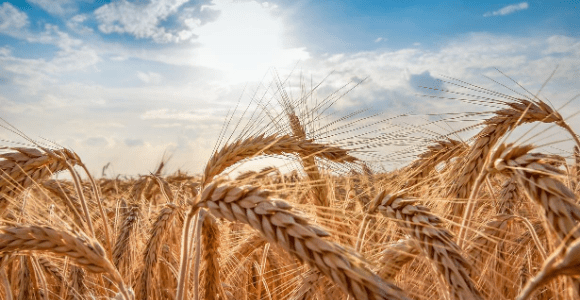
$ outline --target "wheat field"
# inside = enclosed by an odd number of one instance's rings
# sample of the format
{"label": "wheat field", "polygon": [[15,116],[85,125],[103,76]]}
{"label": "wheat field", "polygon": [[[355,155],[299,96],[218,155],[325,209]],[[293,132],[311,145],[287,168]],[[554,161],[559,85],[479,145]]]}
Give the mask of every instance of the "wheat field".
{"label": "wheat field", "polygon": [[[484,105],[489,110],[448,116],[443,122],[459,121],[460,127],[441,135],[432,129],[442,122],[395,126],[392,118],[355,113],[342,117],[334,117],[326,111],[349,90],[342,90],[313,102],[312,89],[292,98],[278,81],[275,86],[276,102],[262,96],[239,115],[230,115],[201,174],[190,174],[177,170],[167,170],[166,161],[151,163],[152,173],[134,177],[121,176],[91,177],[80,155],[72,150],[35,141],[9,125],[3,127],[26,139],[26,146],[5,146],[0,156],[0,203],[2,219],[0,230],[0,294],[3,299],[342,299],[576,299],[580,298],[580,207],[578,203],[580,172],[580,141],[565,118],[537,94],[523,92],[503,93],[452,80],[457,90],[448,90],[445,97]],[[544,130],[533,126],[546,126],[561,138],[566,155],[548,153],[533,145],[533,135]],[[378,161],[404,159],[410,159],[398,168],[383,168]],[[383,147],[400,143],[412,145],[402,150],[382,151]],[[523,137],[512,136],[521,125],[532,128]],[[273,158],[287,162],[283,167],[268,164]],[[375,131],[377,127],[393,129],[387,132]],[[232,172],[244,164],[246,170]]]}

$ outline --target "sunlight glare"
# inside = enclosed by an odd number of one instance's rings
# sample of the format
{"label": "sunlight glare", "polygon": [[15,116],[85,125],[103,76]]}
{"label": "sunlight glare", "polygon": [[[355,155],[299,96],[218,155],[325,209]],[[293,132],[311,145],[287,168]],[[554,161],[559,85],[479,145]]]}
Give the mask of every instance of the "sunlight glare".
{"label": "sunlight glare", "polygon": [[201,47],[195,50],[195,63],[204,66],[223,71],[228,81],[241,82],[261,79],[270,67],[283,68],[293,64],[300,60],[308,58],[308,53],[303,49],[283,49],[283,20],[272,15],[271,11],[272,7],[255,2],[240,2],[216,1],[216,5],[210,8],[221,11],[219,18],[215,21],[202,26],[198,31]]}

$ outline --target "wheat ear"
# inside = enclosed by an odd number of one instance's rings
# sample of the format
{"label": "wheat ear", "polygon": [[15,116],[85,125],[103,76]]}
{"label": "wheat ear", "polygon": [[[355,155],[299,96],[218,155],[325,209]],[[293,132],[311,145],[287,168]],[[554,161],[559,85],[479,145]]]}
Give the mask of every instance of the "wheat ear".
{"label": "wheat ear", "polygon": [[233,222],[238,221],[249,225],[263,234],[269,242],[277,244],[291,254],[313,266],[326,275],[347,292],[357,299],[408,299],[401,290],[393,284],[384,282],[364,266],[362,260],[354,253],[349,251],[330,241],[322,239],[329,234],[314,225],[309,220],[293,211],[291,205],[283,201],[269,198],[269,192],[255,187],[237,187],[225,184],[220,186],[214,183],[204,189],[197,204],[198,207],[207,207],[213,215],[227,219]]}
{"label": "wheat ear", "polygon": [[219,174],[229,167],[243,160],[254,156],[263,154],[271,155],[292,154],[297,154],[303,157],[316,156],[336,162],[353,162],[357,160],[353,157],[348,155],[346,150],[324,144],[319,144],[309,140],[302,140],[286,135],[282,136],[274,135],[260,135],[255,137],[251,137],[243,140],[239,140],[231,144],[224,146],[220,151],[213,154],[208,163],[204,172],[203,185],[209,184],[213,177]]}
{"label": "wheat ear", "polygon": [[535,277],[528,281],[525,287],[517,298],[517,300],[524,300],[529,298],[535,289],[547,283],[557,276],[561,275],[576,276],[580,275],[580,238],[573,241],[564,243],[563,243],[552,253],[544,263],[541,270]]}
{"label": "wheat ear", "polygon": [[411,236],[412,236],[426,255],[434,263],[436,268],[444,278],[450,289],[451,294],[457,299],[483,299],[480,293],[477,289],[469,276],[471,267],[461,254],[461,250],[453,240],[453,235],[444,227],[441,219],[430,212],[428,208],[419,204],[417,200],[403,198],[398,195],[390,195],[383,191],[374,198],[369,207],[369,212],[373,212],[377,210],[387,217],[391,218]]}
{"label": "wheat ear", "polygon": [[136,205],[131,205],[122,224],[113,249],[112,256],[113,262],[117,268],[117,269],[121,271],[121,275],[126,278],[131,273],[129,268],[132,264],[131,261],[132,257],[131,253],[135,247],[135,241],[134,237],[139,218],[139,207]]}
{"label": "wheat ear", "polygon": [[395,277],[405,265],[413,260],[420,252],[414,240],[409,238],[407,238],[387,245],[386,249],[381,252],[381,265],[378,272],[378,275],[387,280],[394,280]]}
{"label": "wheat ear", "polygon": [[418,159],[412,162],[407,168],[409,172],[406,182],[406,186],[412,186],[417,184],[424,178],[428,177],[429,173],[440,163],[448,160],[462,153],[467,148],[465,143],[451,139],[438,141],[433,145],[427,147],[428,150],[418,155]]}
{"label": "wheat ear", "polygon": [[9,148],[3,148],[0,149],[7,149],[15,151],[0,154],[0,193],[0,209],[4,210],[8,204],[8,200],[14,197],[23,190],[32,186],[34,182],[40,183],[48,178],[53,174],[67,169],[67,165],[56,156],[66,157],[70,162],[74,164],[78,162],[78,156],[67,149],[55,150],[47,150],[51,153],[34,148],[25,148],[21,147]]}
{"label": "wheat ear", "polygon": [[59,288],[56,289],[56,294],[60,294],[60,289],[62,285],[66,282],[59,268],[53,264],[45,257],[38,257],[37,262],[38,260],[38,263],[46,273],[51,275],[55,280],[55,286]]}
{"label": "wheat ear", "polygon": [[[300,156],[305,171],[310,181],[313,185],[312,190],[315,205],[326,207],[330,206],[327,197],[328,193],[326,185],[323,181],[320,173],[314,156],[310,155],[302,156]],[[306,141],[306,133],[304,127],[295,113],[291,108],[291,112],[287,114],[293,135],[301,141]]]}
{"label": "wheat ear", "polygon": [[521,124],[534,122],[555,123],[567,130],[575,136],[560,114],[542,101],[531,101],[522,99],[518,99],[514,102],[506,103],[510,108],[496,111],[496,116],[489,119],[484,122],[486,126],[478,136],[474,144],[470,149],[466,158],[466,164],[462,166],[461,174],[457,178],[455,184],[451,190],[451,195],[461,199],[469,196],[467,204],[464,210],[464,205],[460,203],[454,203],[452,206],[452,212],[455,217],[463,216],[461,225],[458,236],[458,243],[461,248],[466,240],[466,233],[469,226],[475,206],[475,199],[478,194],[480,186],[487,175],[484,166],[490,151],[501,137],[510,130]]}
{"label": "wheat ear", "polygon": [[203,258],[205,265],[201,275],[201,280],[200,280],[203,290],[203,299],[213,300],[217,300],[219,294],[220,298],[224,298],[224,293],[222,289],[220,277],[219,253],[220,233],[218,225],[215,219],[211,215],[207,215],[204,219],[201,230],[202,240],[202,248]]}
{"label": "wheat ear", "polygon": [[564,175],[562,171],[551,165],[544,155],[528,153],[534,147],[529,145],[520,147],[510,144],[504,144],[499,146],[490,161],[490,166],[491,171],[506,173],[515,177],[516,179],[530,199],[543,208],[546,219],[551,228],[561,240],[570,234],[573,239],[580,238],[580,232],[577,227],[578,222],[580,219],[580,206],[577,205],[578,200],[575,194],[564,185],[558,178]]}
{"label": "wheat ear", "polygon": [[0,253],[10,253],[16,251],[46,251],[56,255],[69,257],[78,265],[94,273],[108,273],[124,295],[129,299],[121,276],[117,270],[106,257],[105,251],[97,241],[84,236],[75,236],[67,232],[53,229],[49,227],[33,226],[16,226],[12,227],[0,227]]}
{"label": "wheat ear", "polygon": [[161,254],[160,251],[170,227],[173,219],[179,210],[177,206],[173,204],[167,204],[159,213],[152,227],[150,235],[146,245],[143,261],[143,267],[138,278],[135,290],[136,295],[136,299],[140,299],[147,300],[153,293],[154,288],[151,283],[153,282],[155,268]]}
{"label": "wheat ear", "polygon": [[69,300],[79,300],[83,299],[87,289],[84,281],[85,277],[84,269],[76,266],[72,266],[70,273],[70,281],[71,283],[69,287],[66,299]]}
{"label": "wheat ear", "polygon": [[[474,143],[470,148],[465,158],[465,163],[461,165],[460,173],[457,177],[449,194],[455,198],[464,199],[470,195],[477,177],[484,169],[485,161],[491,150],[500,138],[510,130],[521,124],[534,122],[555,123],[565,128],[569,128],[560,114],[542,101],[531,101],[523,99],[518,99],[514,102],[505,102],[508,108],[496,111],[495,116],[483,122],[484,127],[478,135]],[[457,204],[453,206],[453,216],[461,216],[463,213],[463,204]]]}
{"label": "wheat ear", "polygon": [[501,214],[513,214],[516,207],[517,201],[521,199],[522,195],[518,186],[517,182],[514,178],[510,177],[502,184],[500,193],[499,198],[499,208],[498,212]]}
{"label": "wheat ear", "polygon": [[[226,145],[218,152],[214,153],[208,162],[206,166],[202,180],[202,186],[209,184],[215,176],[219,174],[229,167],[245,159],[262,154],[267,154],[280,155],[286,153],[293,153],[303,156],[316,155],[337,162],[351,162],[357,160],[353,157],[348,155],[346,150],[326,145],[318,144],[308,141],[299,141],[295,137],[271,135],[269,136],[260,135],[242,140],[238,140],[232,144]],[[180,271],[176,296],[176,300],[182,300],[185,283],[187,279],[187,262],[189,251],[190,229],[193,218],[199,209],[192,207],[185,218],[184,225],[182,232],[182,240],[180,264]]]}
{"label": "wheat ear", "polygon": [[29,258],[28,256],[21,256],[19,260],[18,281],[18,285],[19,290],[18,291],[17,300],[28,300],[33,298],[33,294],[32,281],[31,275],[32,271],[30,270],[28,262]]}

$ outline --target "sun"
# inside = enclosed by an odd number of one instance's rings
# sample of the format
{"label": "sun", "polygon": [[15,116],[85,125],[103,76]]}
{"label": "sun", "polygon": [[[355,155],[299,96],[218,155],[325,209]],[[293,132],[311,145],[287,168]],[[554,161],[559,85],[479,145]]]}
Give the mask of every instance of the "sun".
{"label": "sun", "polygon": [[222,71],[227,80],[237,82],[260,80],[270,67],[283,68],[300,60],[308,58],[308,53],[303,49],[287,49],[283,48],[284,30],[283,20],[273,15],[272,10],[277,8],[263,3],[249,2],[216,1],[215,5],[210,8],[220,10],[220,15],[218,19],[201,27],[198,32],[201,47],[196,49],[194,55],[195,64],[204,66]]}

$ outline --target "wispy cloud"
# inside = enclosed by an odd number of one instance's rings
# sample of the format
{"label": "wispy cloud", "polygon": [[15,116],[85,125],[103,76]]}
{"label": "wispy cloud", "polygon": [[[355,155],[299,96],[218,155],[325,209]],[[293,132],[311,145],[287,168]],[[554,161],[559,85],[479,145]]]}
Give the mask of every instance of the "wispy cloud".
{"label": "wispy cloud", "polygon": [[66,23],[67,28],[71,29],[72,31],[77,33],[79,34],[86,35],[92,33],[93,31],[92,29],[83,25],[83,21],[84,22],[88,19],[88,15],[86,14],[78,14],[80,15],[76,15],[69,19]]}
{"label": "wispy cloud", "polygon": [[151,1],[145,4],[124,1],[111,3],[102,6],[93,12],[99,24],[98,29],[103,33],[108,34],[112,33],[129,34],[137,38],[149,38],[159,43],[177,42],[189,39],[195,36],[192,31],[202,22],[190,17],[180,17],[182,28],[169,29],[159,24],[172,16],[177,14],[181,15],[180,11],[185,13],[192,11],[181,7],[189,1],[187,0],[162,0],[158,1]]}
{"label": "wispy cloud", "polygon": [[503,16],[508,15],[514,13],[518,11],[525,10],[529,8],[529,4],[526,2],[522,2],[518,4],[514,4],[506,6],[498,10],[491,12],[487,12],[483,15],[484,17],[497,16]]}
{"label": "wispy cloud", "polygon": [[24,13],[19,10],[9,3],[5,1],[0,7],[0,33],[11,35],[17,35],[18,31],[28,25],[28,16]]}
{"label": "wispy cloud", "polygon": [[30,0],[26,1],[38,6],[49,13],[55,15],[64,15],[69,13],[73,13],[77,11],[77,7],[75,1],[71,0]]}
{"label": "wispy cloud", "polygon": [[160,84],[163,79],[163,78],[160,74],[153,72],[137,72],[137,77],[142,81],[145,83],[150,84]]}

